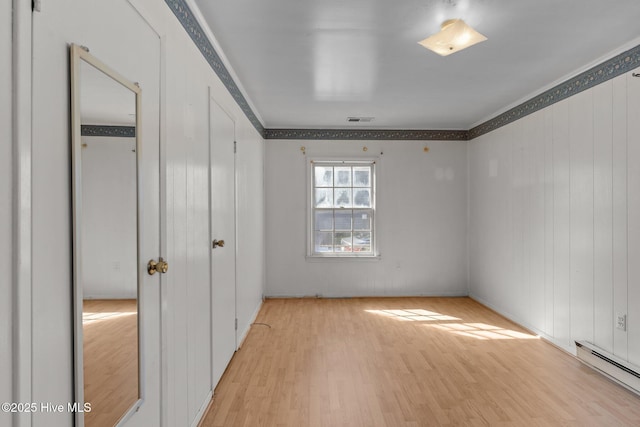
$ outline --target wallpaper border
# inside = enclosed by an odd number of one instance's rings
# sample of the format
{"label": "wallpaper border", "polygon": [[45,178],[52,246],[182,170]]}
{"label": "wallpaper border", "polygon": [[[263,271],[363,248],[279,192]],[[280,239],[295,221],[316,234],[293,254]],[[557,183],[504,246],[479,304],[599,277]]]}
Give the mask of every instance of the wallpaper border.
{"label": "wallpaper border", "polygon": [[113,137],[122,137],[133,138],[136,136],[135,127],[133,126],[123,126],[101,125],[81,125],[81,136]]}

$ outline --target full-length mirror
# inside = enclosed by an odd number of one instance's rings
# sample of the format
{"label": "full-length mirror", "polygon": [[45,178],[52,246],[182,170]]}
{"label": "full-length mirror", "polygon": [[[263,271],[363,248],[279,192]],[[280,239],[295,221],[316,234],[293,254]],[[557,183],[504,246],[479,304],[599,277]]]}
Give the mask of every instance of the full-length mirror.
{"label": "full-length mirror", "polygon": [[91,427],[111,427],[126,419],[141,401],[140,370],[139,274],[138,187],[138,168],[140,101],[140,88],[91,55],[85,48],[71,44],[73,210],[74,214],[74,263],[76,402],[84,403],[84,412],[78,412],[76,425]]}

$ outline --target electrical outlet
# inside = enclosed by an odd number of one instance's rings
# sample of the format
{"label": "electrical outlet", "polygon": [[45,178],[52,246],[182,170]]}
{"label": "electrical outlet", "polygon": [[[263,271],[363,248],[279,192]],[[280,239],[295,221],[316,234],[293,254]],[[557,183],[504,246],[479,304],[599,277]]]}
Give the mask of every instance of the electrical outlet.
{"label": "electrical outlet", "polygon": [[626,314],[617,314],[616,317],[616,328],[623,331],[626,331]]}

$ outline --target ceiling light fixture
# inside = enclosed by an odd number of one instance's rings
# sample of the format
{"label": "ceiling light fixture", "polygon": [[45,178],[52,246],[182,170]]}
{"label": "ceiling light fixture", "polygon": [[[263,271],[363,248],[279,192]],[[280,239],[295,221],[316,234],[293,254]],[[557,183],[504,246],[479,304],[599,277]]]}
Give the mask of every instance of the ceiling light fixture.
{"label": "ceiling light fixture", "polygon": [[354,116],[350,116],[348,117],[347,118],[347,122],[353,123],[364,122],[370,122],[374,121],[375,118],[373,117],[366,117]]}
{"label": "ceiling light fixture", "polygon": [[419,44],[428,49],[429,49],[442,56],[446,56],[486,40],[487,38],[469,26],[461,19],[453,19],[442,22],[441,30],[437,33],[419,42]]}

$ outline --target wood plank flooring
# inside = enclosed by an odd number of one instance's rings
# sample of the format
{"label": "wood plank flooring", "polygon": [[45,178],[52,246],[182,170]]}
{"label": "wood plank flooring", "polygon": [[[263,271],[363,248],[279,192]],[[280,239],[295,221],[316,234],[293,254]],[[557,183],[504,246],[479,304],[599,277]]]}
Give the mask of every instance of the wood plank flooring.
{"label": "wood plank flooring", "polygon": [[640,426],[640,398],[586,367],[576,359],[468,298],[356,298],[352,299],[268,299],[240,350],[235,355],[215,391],[215,395],[201,426],[441,426],[457,425],[480,426]]}
{"label": "wood plank flooring", "polygon": [[84,300],[83,305],[83,316],[84,384],[85,402],[91,403],[92,411],[85,414],[85,427],[112,427],[138,399],[138,345],[137,322],[137,300]]}

